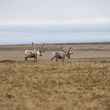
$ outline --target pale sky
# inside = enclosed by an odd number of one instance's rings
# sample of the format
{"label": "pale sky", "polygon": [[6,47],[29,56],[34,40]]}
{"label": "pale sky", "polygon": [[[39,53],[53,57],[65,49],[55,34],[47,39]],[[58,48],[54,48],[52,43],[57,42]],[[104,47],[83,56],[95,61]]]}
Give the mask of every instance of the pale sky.
{"label": "pale sky", "polygon": [[[52,42],[58,42],[56,41],[62,42],[71,41],[75,42],[81,41],[79,42],[90,41],[110,41],[110,12],[110,0],[0,0],[0,43],[4,43],[9,42],[9,43],[18,42],[30,42],[35,40],[37,42],[43,42],[47,41]],[[65,37],[65,33],[66,31],[66,35]]]}

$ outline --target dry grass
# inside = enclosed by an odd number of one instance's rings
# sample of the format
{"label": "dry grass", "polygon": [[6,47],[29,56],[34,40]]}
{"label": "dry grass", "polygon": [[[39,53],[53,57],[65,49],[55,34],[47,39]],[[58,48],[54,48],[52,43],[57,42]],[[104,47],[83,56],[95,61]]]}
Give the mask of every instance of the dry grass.
{"label": "dry grass", "polygon": [[110,110],[110,63],[83,63],[77,63],[77,62],[73,64],[66,64],[64,65],[60,63],[53,64],[51,63],[43,64],[21,63],[1,63],[0,66],[0,110]]}

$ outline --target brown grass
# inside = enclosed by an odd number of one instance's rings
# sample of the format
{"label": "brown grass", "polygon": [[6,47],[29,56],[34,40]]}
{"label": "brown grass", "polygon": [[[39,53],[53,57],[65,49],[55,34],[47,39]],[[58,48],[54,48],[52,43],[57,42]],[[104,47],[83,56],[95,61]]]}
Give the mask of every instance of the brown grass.
{"label": "brown grass", "polygon": [[110,110],[110,63],[95,63],[91,62],[85,63],[84,62],[80,63],[77,62],[73,64],[68,64],[54,63],[56,64],[51,63],[43,64],[23,63],[19,63],[15,62],[17,63],[0,63],[0,110]]}

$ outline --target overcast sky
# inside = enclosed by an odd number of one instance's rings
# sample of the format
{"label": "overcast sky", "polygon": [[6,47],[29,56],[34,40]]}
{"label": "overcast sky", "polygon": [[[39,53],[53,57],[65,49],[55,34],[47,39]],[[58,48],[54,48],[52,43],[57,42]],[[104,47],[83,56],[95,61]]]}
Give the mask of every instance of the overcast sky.
{"label": "overcast sky", "polygon": [[[15,41],[23,42],[27,42],[35,40],[38,41],[42,42],[47,41],[52,41],[57,42],[57,41],[61,42],[72,41],[90,41],[110,41],[110,12],[110,0],[0,0],[0,43],[9,42],[17,42]],[[67,36],[61,37],[59,36],[62,36],[66,33],[64,32],[68,33]],[[87,33],[89,32],[93,32],[92,36]],[[77,35],[77,39],[76,37],[75,35]]]}

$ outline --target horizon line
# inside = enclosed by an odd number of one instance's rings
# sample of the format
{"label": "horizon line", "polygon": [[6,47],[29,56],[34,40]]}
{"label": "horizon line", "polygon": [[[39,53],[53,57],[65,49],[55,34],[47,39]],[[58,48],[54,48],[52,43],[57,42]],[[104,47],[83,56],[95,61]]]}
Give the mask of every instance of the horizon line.
{"label": "horizon line", "polygon": [[[110,41],[96,41],[98,42],[93,41],[89,41],[87,42],[38,42],[40,43],[36,42],[33,42],[35,44],[48,44],[46,45],[51,44],[60,44],[58,45],[62,44],[60,45],[65,44],[110,44]],[[33,43],[31,42],[27,42],[29,43],[0,43],[0,47],[2,45],[31,45]]]}

